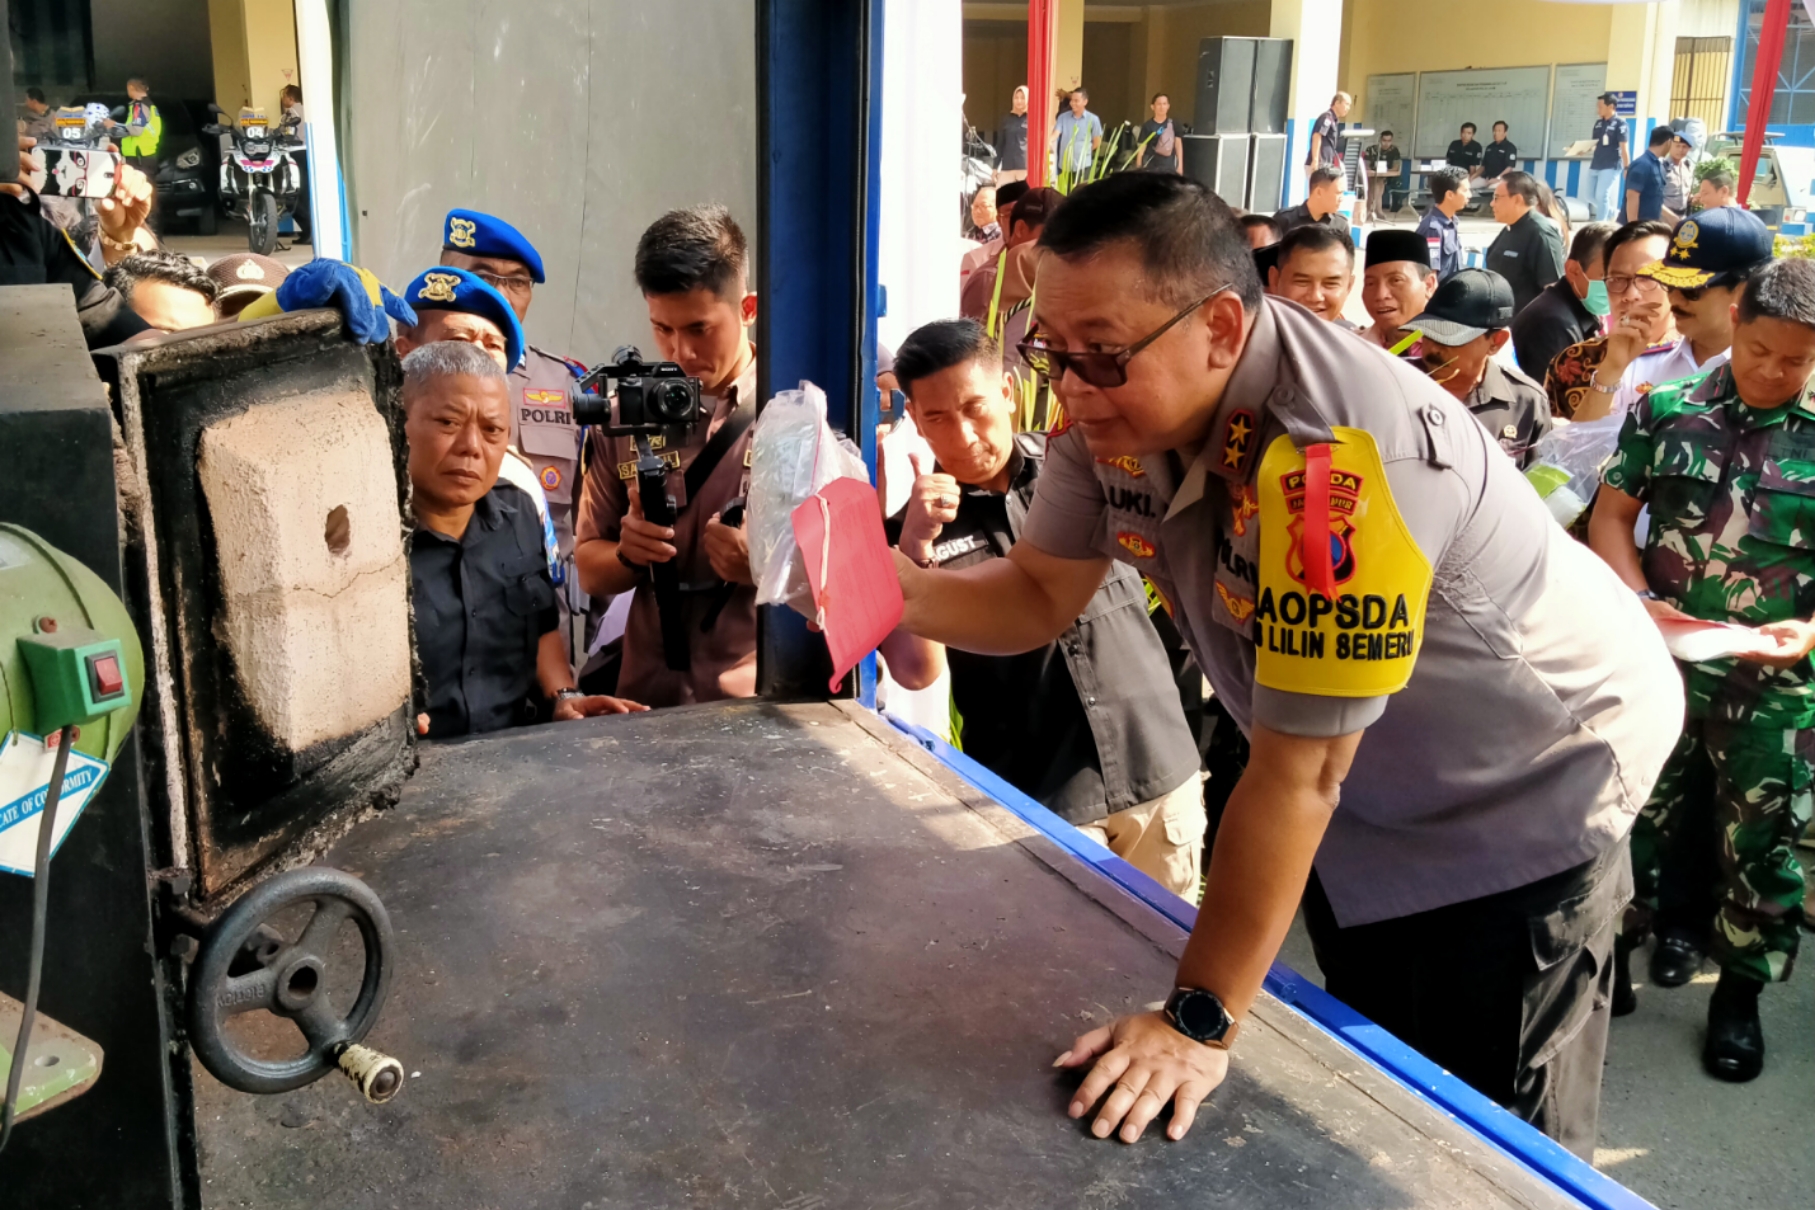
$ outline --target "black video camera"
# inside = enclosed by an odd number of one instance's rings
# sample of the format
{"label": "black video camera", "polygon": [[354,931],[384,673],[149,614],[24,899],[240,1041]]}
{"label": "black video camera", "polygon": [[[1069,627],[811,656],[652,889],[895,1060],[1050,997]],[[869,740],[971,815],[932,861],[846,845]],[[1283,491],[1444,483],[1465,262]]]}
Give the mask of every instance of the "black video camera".
{"label": "black video camera", "polygon": [[[636,347],[619,348],[611,363],[599,367],[574,384],[570,395],[576,424],[600,426],[608,435],[621,437],[679,435],[708,419],[701,398],[701,380],[687,376],[678,364],[670,362],[645,363]],[[609,381],[616,381],[615,391],[607,391]]]}

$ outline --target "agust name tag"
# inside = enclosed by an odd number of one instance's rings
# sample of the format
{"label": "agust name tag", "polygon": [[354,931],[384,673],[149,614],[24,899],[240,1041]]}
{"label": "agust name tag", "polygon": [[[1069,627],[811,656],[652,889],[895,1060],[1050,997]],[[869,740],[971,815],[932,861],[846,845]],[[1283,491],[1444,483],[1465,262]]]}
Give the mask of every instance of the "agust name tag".
{"label": "agust name tag", "polygon": [[[637,463],[635,459],[618,464],[617,472],[621,480],[630,480],[637,477]],[[659,454],[661,461],[666,464],[670,471],[679,470],[681,466],[681,454],[677,451],[666,451]]]}
{"label": "agust name tag", "polygon": [[1305,455],[1285,435],[1275,439],[1263,455],[1256,486],[1260,518],[1259,575],[1252,616],[1257,683],[1283,691],[1338,697],[1371,697],[1396,692],[1408,683],[1421,643],[1432,571],[1395,505],[1373,437],[1362,429],[1336,428],[1329,450],[1326,516],[1320,520],[1330,549],[1332,596],[1315,590],[1306,582],[1305,537],[1317,541],[1319,518],[1307,518],[1307,501],[1313,494]]}

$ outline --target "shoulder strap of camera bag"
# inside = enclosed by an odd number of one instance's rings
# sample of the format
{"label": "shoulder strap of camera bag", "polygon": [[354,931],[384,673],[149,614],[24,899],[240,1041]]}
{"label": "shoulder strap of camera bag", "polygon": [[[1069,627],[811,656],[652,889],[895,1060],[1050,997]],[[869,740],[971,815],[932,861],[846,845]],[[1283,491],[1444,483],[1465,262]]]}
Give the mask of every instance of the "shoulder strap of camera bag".
{"label": "shoulder strap of camera bag", "polygon": [[686,498],[690,505],[723,458],[754,422],[756,408],[741,398],[732,414],[714,434],[684,474]]}

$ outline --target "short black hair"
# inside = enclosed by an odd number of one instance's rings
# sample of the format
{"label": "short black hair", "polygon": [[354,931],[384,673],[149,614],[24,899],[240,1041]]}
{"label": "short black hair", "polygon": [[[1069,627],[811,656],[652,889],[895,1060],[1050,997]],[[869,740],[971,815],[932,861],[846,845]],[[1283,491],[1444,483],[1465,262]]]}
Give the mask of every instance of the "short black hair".
{"label": "short black hair", "polygon": [[1170,100],[1169,94],[1163,91],[1155,93],[1149,104],[1156,103],[1162,96]]}
{"label": "short black hair", "polygon": [[1606,245],[1617,229],[1614,223],[1606,221],[1587,222],[1576,230],[1566,257],[1586,269],[1597,260],[1604,262]]}
{"label": "short black hair", "polygon": [[1499,178],[1509,196],[1518,196],[1529,206],[1538,207],[1541,195],[1539,187],[1540,183],[1533,175],[1520,171],[1512,171],[1506,173]]}
{"label": "short black hair", "polygon": [[1799,258],[1769,260],[1751,273],[1737,300],[1737,322],[1743,325],[1764,317],[1796,323],[1815,330],[1815,261]]}
{"label": "short black hair", "polygon": [[1333,181],[1346,182],[1346,174],[1340,169],[1328,166],[1320,166],[1310,174],[1308,185],[1308,189],[1314,189]]}
{"label": "short black hair", "polygon": [[1428,180],[1433,205],[1441,203],[1448,194],[1466,191],[1468,178],[1466,170],[1450,167],[1446,167],[1430,174]]}
{"label": "short black hair", "polygon": [[26,95],[28,99],[34,102],[42,104],[47,104],[46,97],[43,91],[35,86],[26,88]]}
{"label": "short black hair", "polygon": [[1262,289],[1247,242],[1227,204],[1196,179],[1173,174],[1131,172],[1114,174],[1074,190],[1046,225],[1038,244],[1063,259],[1084,258],[1118,242],[1129,245],[1138,255],[1160,301],[1180,307],[1220,286],[1228,286],[1250,311],[1261,305]]}
{"label": "short black hair", "polygon": [[1606,240],[1602,252],[1604,263],[1609,264],[1619,248],[1632,241],[1652,237],[1670,238],[1674,230],[1673,226],[1660,220],[1637,220],[1618,227]]}
{"label": "short black hair", "polygon": [[745,236],[724,206],[710,204],[671,211],[657,220],[641,236],[635,253],[634,276],[644,296],[682,294],[702,287],[729,301],[738,301],[747,282],[748,252]]}
{"label": "short black hair", "polygon": [[1237,222],[1241,229],[1245,232],[1264,226],[1271,234],[1272,238],[1271,242],[1277,242],[1280,235],[1279,226],[1270,215],[1259,213],[1248,213],[1238,217]]}
{"label": "short black hair", "polygon": [[1497,120],[1491,125],[1496,129],[1503,129],[1510,130],[1509,124],[1504,120]]}
{"label": "short black hair", "polygon": [[1015,180],[1004,183],[997,187],[997,200],[998,208],[1018,203],[1023,196],[1029,191],[1030,187],[1025,180]]}
{"label": "short black hair", "polygon": [[1677,132],[1667,125],[1654,128],[1648,138],[1648,149],[1653,149],[1673,142],[1677,136]]}
{"label": "short black hair", "polygon": [[1475,123],[1471,122],[1464,122],[1461,126],[1459,130],[1472,133],[1478,131]]}
{"label": "short black hair", "polygon": [[105,284],[119,293],[122,299],[130,303],[134,289],[142,281],[158,281],[201,294],[211,305],[216,302],[220,288],[216,281],[186,257],[172,252],[159,251],[128,255],[108,268],[104,277]]}
{"label": "short black hair", "polygon": [[1277,259],[1275,263],[1282,273],[1290,258],[1299,250],[1317,253],[1339,248],[1346,252],[1352,275],[1355,246],[1349,232],[1318,223],[1300,225],[1287,233],[1277,246]]}
{"label": "short black hair", "polygon": [[903,392],[912,397],[914,383],[951,367],[972,362],[1000,362],[1000,348],[997,342],[980,323],[971,318],[933,321],[911,332],[896,352],[893,370]]}
{"label": "short black hair", "polygon": [[[1015,204],[1009,234],[1016,228],[1024,225],[1038,229],[1048,222],[1057,211],[1064,196],[1051,187],[1035,187],[1026,191]],[[1001,204],[998,194],[998,209]]]}
{"label": "short black hair", "polygon": [[1071,90],[1068,96],[1080,96],[1084,98],[1088,101],[1090,95],[1087,88],[1081,86]]}
{"label": "short black hair", "polygon": [[1395,136],[1391,129],[1380,131],[1379,138],[1391,138]]}
{"label": "short black hair", "polygon": [[1716,190],[1730,190],[1736,188],[1737,178],[1737,173],[1720,170],[1716,170],[1702,175],[1698,181],[1698,185],[1704,181],[1711,184]]}

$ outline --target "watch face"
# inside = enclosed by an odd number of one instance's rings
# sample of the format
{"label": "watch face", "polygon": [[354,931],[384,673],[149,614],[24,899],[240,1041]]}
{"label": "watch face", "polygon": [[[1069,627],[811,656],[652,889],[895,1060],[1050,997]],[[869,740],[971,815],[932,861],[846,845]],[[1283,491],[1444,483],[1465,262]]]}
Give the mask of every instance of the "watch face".
{"label": "watch face", "polygon": [[1195,1039],[1208,1042],[1219,1041],[1227,1031],[1229,1020],[1219,1000],[1211,993],[1194,990],[1180,997],[1175,1010],[1182,1032]]}

